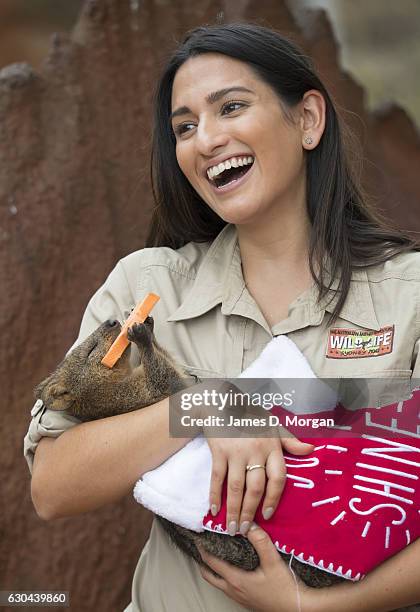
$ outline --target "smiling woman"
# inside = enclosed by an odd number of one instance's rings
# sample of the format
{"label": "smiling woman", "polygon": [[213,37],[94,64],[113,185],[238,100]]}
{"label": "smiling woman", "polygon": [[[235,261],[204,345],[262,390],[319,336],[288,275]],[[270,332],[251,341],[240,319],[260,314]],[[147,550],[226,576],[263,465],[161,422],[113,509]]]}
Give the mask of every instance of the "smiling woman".
{"label": "smiling woman", "polygon": [[[337,113],[328,92],[301,51],[277,32],[250,23],[202,27],[191,32],[175,51],[159,81],[155,102],[152,159],[152,181],[156,205],[147,249],[133,253],[120,262],[87,306],[78,342],[83,341],[100,323],[110,318],[119,318],[151,290],[162,297],[154,312],[156,338],[191,377],[234,378],[249,369],[257,372],[263,349],[282,334],[317,377],[420,377],[420,258],[411,239],[384,226],[366,204],[347,162],[347,151]],[[314,447],[287,436],[281,438],[276,428],[271,438],[207,438],[213,460],[208,505],[214,518],[221,508],[223,484],[226,478],[226,538],[248,536],[262,560],[260,569],[250,572],[233,568],[203,552],[201,559],[219,575],[202,570],[203,580],[197,563],[172,546],[166,534],[156,521],[134,574],[130,612],[238,612],[247,609],[270,612],[304,610],[385,612],[420,600],[418,577],[419,542],[412,543],[374,570],[364,581],[315,590],[297,583],[261,529],[249,531],[258,507],[265,522],[273,518],[287,479],[282,449],[295,455],[307,455]],[[188,441],[168,435],[168,399],[142,409],[80,425],[71,416],[36,405],[24,448],[30,465],[36,449],[32,486],[34,502],[40,515],[49,518],[91,510],[126,495],[140,475],[159,466]],[[383,337],[389,334],[386,351],[338,351],[336,338]],[[344,522],[330,522],[333,542]],[[317,515],[310,515],[307,522],[316,529]],[[290,358],[289,371],[296,372],[296,363]]]}
{"label": "smiling woman", "polygon": [[[160,80],[155,102],[155,127],[152,158],[152,173],[156,205],[148,246],[180,247],[189,242],[218,242],[223,225],[234,225],[240,257],[240,273],[244,281],[236,312],[222,302],[222,312],[251,317],[250,306],[239,308],[239,302],[256,303],[272,333],[288,333],[299,344],[319,376],[371,375],[380,368],[397,370],[389,363],[357,366],[337,360],[333,367],[322,347],[332,321],[344,328],[359,326],[378,329],[391,319],[400,320],[404,307],[395,308],[395,284],[385,304],[377,294],[374,298],[351,291],[357,278],[369,279],[367,269],[382,283],[389,273],[395,280],[399,274],[388,266],[400,256],[410,270],[411,290],[417,291],[418,283],[416,246],[409,238],[387,227],[366,203],[348,162],[349,147],[332,99],[307,58],[293,43],[271,30],[246,23],[198,28],[190,33],[175,52]],[[218,580],[206,572],[206,580],[243,605],[259,610],[288,611],[296,605],[294,588],[279,569],[269,578],[242,576],[212,565],[225,578]],[[335,610],[345,605],[347,610],[358,609],[361,600],[369,602],[369,610],[386,610],[420,600],[412,578],[418,550],[412,550],[405,583],[395,590],[392,603],[374,595],[390,574],[378,573],[360,589],[329,590],[330,601],[305,591],[306,604],[312,609]],[[213,455],[213,471],[210,503],[216,506],[220,503],[215,473],[219,471],[216,443],[209,441]],[[405,339],[410,346],[405,367],[416,372],[417,336]],[[349,313],[353,295],[360,308],[357,315]],[[225,290],[229,296],[228,280],[219,261],[219,275],[223,275]],[[305,316],[298,321],[297,303],[308,309]],[[378,315],[370,320],[361,314],[371,307]],[[403,345],[394,354],[402,365]],[[322,304],[328,304],[329,316],[316,315],[323,311]],[[280,597],[288,590],[293,594],[281,604]],[[305,327],[313,325],[317,331],[313,336]],[[250,333],[247,343],[258,337]],[[228,252],[223,265],[229,265]],[[368,283],[370,293],[376,285]]]}

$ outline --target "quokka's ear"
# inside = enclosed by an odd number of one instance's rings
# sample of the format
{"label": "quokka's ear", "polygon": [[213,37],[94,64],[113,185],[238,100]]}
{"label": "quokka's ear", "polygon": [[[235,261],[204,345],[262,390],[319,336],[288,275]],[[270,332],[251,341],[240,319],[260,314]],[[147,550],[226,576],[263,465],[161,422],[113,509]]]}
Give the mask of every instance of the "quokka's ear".
{"label": "quokka's ear", "polygon": [[49,377],[40,384],[35,390],[35,396],[37,399],[41,399],[46,407],[53,410],[69,410],[72,406],[74,402],[74,399],[65,386],[59,383],[55,383],[50,379],[53,377]]}

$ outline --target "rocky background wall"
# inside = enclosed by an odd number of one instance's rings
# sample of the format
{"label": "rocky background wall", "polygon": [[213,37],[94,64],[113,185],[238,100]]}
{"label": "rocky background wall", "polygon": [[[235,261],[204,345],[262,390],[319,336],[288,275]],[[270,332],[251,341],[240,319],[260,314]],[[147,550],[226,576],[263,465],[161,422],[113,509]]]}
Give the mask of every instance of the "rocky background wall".
{"label": "rocky background wall", "polygon": [[89,515],[43,523],[36,515],[30,501],[30,478],[22,456],[22,439],[27,429],[34,385],[52,369],[76,337],[81,315],[88,299],[120,257],[143,246],[152,203],[148,174],[151,98],[158,70],[176,39],[193,26],[217,20],[260,20],[293,37],[313,58],[339,104],[351,111],[345,115],[361,139],[366,160],[364,181],[380,207],[403,229],[420,230],[418,170],[420,166],[419,134],[404,111],[394,106],[378,116],[366,113],[363,90],[338,67],[337,46],[324,13],[318,11],[301,30],[281,0],[238,1],[208,0],[87,0],[72,36],[55,35],[42,67],[36,72],[27,64],[12,64],[0,70],[0,285],[3,291],[0,306],[1,354],[0,369],[1,409],[1,436],[0,589],[69,589],[74,610],[120,611],[129,602],[132,573],[150,526],[150,516],[129,498]]}

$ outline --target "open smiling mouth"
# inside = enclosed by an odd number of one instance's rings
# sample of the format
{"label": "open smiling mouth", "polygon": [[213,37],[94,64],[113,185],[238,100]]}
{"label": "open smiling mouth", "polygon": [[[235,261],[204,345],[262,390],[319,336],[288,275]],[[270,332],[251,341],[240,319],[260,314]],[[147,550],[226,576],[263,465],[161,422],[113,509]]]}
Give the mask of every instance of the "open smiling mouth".
{"label": "open smiling mouth", "polygon": [[207,177],[210,183],[218,189],[232,185],[238,181],[249,172],[255,159],[249,155],[248,157],[234,158],[221,163],[217,166],[212,167],[207,170]]}

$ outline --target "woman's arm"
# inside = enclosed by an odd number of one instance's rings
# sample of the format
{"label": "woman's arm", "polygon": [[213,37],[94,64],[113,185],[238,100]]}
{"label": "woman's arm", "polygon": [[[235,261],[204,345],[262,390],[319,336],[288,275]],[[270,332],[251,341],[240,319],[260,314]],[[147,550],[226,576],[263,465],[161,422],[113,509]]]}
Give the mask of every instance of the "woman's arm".
{"label": "woman's arm", "polygon": [[[45,438],[39,442],[34,458],[32,482],[32,499],[38,515],[46,520],[90,511],[119,499],[130,492],[137,480],[147,471],[156,467],[186,444],[190,437],[175,438],[170,436],[169,413],[169,398],[155,404],[132,412],[76,425],[55,439]],[[228,495],[228,515],[230,522],[235,521],[235,531],[245,523],[247,528],[251,524],[260,499],[264,492],[265,470],[257,470],[264,473],[255,475],[262,478],[261,487],[257,489],[258,482],[247,479],[247,494],[242,508],[244,477],[247,463],[267,465],[267,474],[270,480],[265,501],[269,507],[276,508],[281,492],[283,481],[271,474],[270,453],[274,456],[280,467],[274,471],[280,473],[284,465],[281,450],[282,444],[280,439],[222,439],[208,439],[213,455],[213,472],[222,477],[217,481],[221,488],[225,474],[232,489]],[[313,447],[300,442],[293,437],[282,443],[297,454],[307,454]],[[206,383],[200,383],[188,388],[189,393],[200,393],[207,388]],[[181,409],[180,392],[171,399],[171,410]],[[192,437],[201,433],[201,427],[189,428],[188,433]],[[231,389],[230,383],[219,381],[215,388]],[[209,502],[215,503],[213,496],[216,487],[214,481]],[[236,487],[235,477],[241,480],[242,487]],[[198,410],[196,416],[207,415]]]}
{"label": "woman's arm", "polygon": [[172,438],[169,434],[169,399],[167,398],[156,404],[131,412],[74,426],[56,439],[44,438],[40,441],[35,454],[31,490],[33,502],[38,515],[45,520],[86,512],[115,501],[129,493],[135,483],[143,473],[157,466],[186,444],[188,438]]}
{"label": "woman's arm", "polygon": [[420,539],[382,564],[359,583],[348,582],[322,589],[312,589],[295,580],[290,570],[280,557],[269,537],[261,528],[255,527],[249,532],[248,537],[258,553],[260,560],[260,567],[253,572],[241,570],[201,550],[202,559],[220,576],[218,577],[202,566],[200,570],[205,580],[239,603],[260,612],[336,612],[341,609],[350,612],[388,612],[420,602],[420,583],[419,578],[420,556]]}

